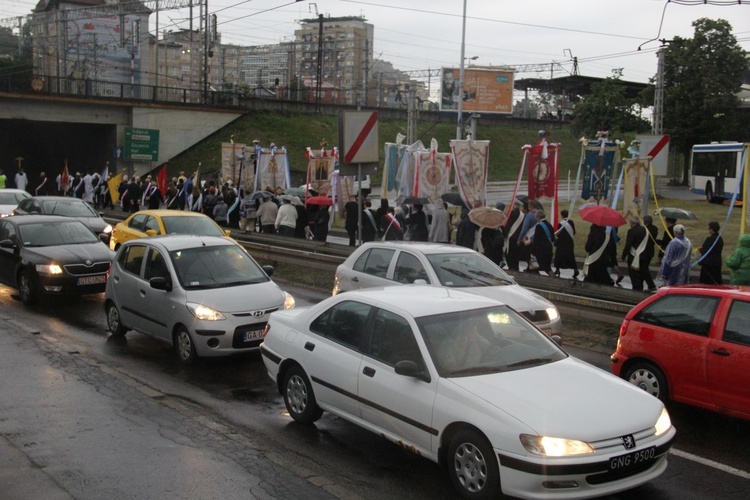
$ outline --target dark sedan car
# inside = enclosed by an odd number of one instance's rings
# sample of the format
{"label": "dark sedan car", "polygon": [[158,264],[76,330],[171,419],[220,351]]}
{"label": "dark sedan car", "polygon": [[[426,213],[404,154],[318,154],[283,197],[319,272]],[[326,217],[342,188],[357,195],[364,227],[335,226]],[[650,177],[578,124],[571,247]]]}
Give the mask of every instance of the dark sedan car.
{"label": "dark sedan car", "polygon": [[45,294],[55,294],[75,296],[104,292],[109,269],[115,254],[79,220],[58,216],[15,216],[0,219],[0,282],[18,288],[21,301],[28,304],[36,302]]}
{"label": "dark sedan car", "polygon": [[104,220],[100,214],[90,205],[82,200],[74,197],[50,196],[40,196],[38,197],[30,197],[20,202],[17,208],[13,211],[13,215],[36,215],[40,214],[49,215],[56,215],[76,218],[82,222],[92,231],[97,235],[105,234],[107,239],[104,243],[108,243],[108,239],[112,231],[112,226]]}

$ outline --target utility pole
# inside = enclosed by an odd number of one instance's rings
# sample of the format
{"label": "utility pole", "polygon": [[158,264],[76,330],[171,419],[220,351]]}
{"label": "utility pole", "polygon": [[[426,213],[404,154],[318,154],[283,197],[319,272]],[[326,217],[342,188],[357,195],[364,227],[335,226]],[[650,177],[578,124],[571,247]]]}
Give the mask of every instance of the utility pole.
{"label": "utility pole", "polygon": [[460,70],[458,90],[457,123],[456,139],[461,141],[462,137],[463,120],[462,122],[463,102],[464,93],[463,86],[464,74],[465,42],[466,20],[467,0],[463,0],[462,33],[462,38],[460,56]]}
{"label": "utility pole", "polygon": [[156,26],[155,33],[155,48],[154,52],[155,56],[154,87],[154,94],[156,94],[158,88],[159,74],[159,42],[158,38],[159,34],[159,0],[156,0],[155,4],[155,8],[156,12],[155,17]]}
{"label": "utility pole", "polygon": [[208,104],[208,66],[209,44],[209,23],[208,0],[203,0],[203,43],[203,103]]}
{"label": "utility pole", "polygon": [[653,135],[661,135],[663,132],[664,78],[664,66],[666,51],[666,41],[662,39],[662,46],[657,52],[657,72],[655,89],[653,118],[652,131]]}
{"label": "utility pole", "polygon": [[412,85],[408,85],[406,89],[408,92],[407,138],[407,144],[414,144],[417,139],[418,112],[416,94],[416,88]]}
{"label": "utility pole", "polygon": [[323,14],[319,14],[319,28],[318,51],[317,57],[316,80],[316,108],[315,106],[316,113],[320,112],[320,106],[322,83],[322,74],[323,52]]}

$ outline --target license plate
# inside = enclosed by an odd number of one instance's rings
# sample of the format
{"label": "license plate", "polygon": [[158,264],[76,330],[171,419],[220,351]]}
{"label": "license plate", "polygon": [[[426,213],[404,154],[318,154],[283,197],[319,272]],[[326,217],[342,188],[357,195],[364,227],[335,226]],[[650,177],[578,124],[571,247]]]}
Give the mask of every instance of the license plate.
{"label": "license plate", "polygon": [[82,285],[101,284],[106,282],[106,275],[98,275],[96,276],[91,276],[79,277],[77,280],[77,285]]}
{"label": "license plate", "polygon": [[609,467],[610,471],[620,470],[640,465],[655,460],[656,456],[656,447],[651,447],[614,457],[610,461]]}
{"label": "license plate", "polygon": [[244,332],[243,337],[243,342],[248,342],[262,339],[264,330],[250,330],[252,331],[248,331]]}

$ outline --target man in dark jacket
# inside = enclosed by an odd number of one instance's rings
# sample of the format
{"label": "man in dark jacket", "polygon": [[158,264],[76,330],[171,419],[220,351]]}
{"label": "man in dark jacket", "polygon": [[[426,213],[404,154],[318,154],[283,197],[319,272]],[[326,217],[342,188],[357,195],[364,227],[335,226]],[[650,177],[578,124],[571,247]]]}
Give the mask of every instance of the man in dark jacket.
{"label": "man in dark jacket", "polygon": [[723,240],[719,234],[720,226],[718,222],[712,221],[708,223],[709,236],[704,241],[700,251],[702,256],[700,262],[701,269],[699,282],[703,284],[714,284],[719,285],[723,284],[722,275],[722,262]]}
{"label": "man in dark jacket", "polygon": [[124,203],[127,203],[128,210],[130,213],[134,213],[138,211],[142,193],[142,191],[140,187],[136,181],[136,177],[134,176],[130,178],[130,181],[127,186],[124,198]]}
{"label": "man in dark jacket", "polygon": [[[643,291],[643,281],[650,279],[650,273],[648,269],[648,262],[650,258],[645,262],[644,255],[648,242],[649,236],[645,227],[641,225],[637,217],[633,216],[629,219],[630,227],[626,235],[626,239],[620,259],[626,262],[633,290],[638,291]],[[644,272],[647,274],[648,278],[644,277]]]}
{"label": "man in dark jacket", "polygon": [[462,208],[460,216],[460,221],[457,227],[456,238],[456,244],[467,248],[474,249],[476,232],[479,227],[471,221],[468,216],[469,209],[465,208]]}
{"label": "man in dark jacket", "polygon": [[552,272],[551,268],[553,257],[554,230],[550,223],[546,219],[546,213],[541,209],[537,209],[535,213],[535,219],[537,222],[534,228],[534,236],[532,244],[532,253],[535,256],[539,266],[539,271],[543,271],[551,276]]}
{"label": "man in dark jacket", "polygon": [[359,207],[356,196],[351,195],[348,202],[344,205],[345,217],[345,228],[349,237],[349,246],[356,246],[358,222]]}

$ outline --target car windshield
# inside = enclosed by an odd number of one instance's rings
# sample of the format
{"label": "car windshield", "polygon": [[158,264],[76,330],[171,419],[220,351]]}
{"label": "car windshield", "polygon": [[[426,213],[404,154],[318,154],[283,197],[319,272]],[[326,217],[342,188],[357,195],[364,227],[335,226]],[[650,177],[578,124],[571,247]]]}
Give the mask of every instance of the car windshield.
{"label": "car windshield", "polygon": [[48,200],[43,202],[44,213],[50,215],[58,215],[72,217],[99,217],[98,213],[91,208],[87,203],[80,201],[75,202],[64,200]]}
{"label": "car windshield", "polygon": [[44,247],[61,245],[82,244],[86,244],[99,242],[98,237],[82,223],[75,220],[68,222],[53,222],[26,224],[19,225],[18,229],[20,240],[25,247]]}
{"label": "car windshield", "polygon": [[225,234],[217,224],[213,222],[210,218],[206,217],[174,216],[164,216],[162,221],[165,228],[166,234],[187,234],[203,236],[225,236]]}
{"label": "car windshield", "polygon": [[230,244],[226,245],[198,247],[179,250],[170,252],[170,256],[182,287],[188,290],[229,287],[270,281],[268,277],[263,270],[250,256],[246,251],[237,245]]}
{"label": "car windshield", "polygon": [[563,359],[568,356],[550,339],[513,310],[504,305],[490,308],[457,312],[417,318],[419,329],[433,361],[441,377],[457,377],[481,375],[515,370],[542,365]]}
{"label": "car windshield", "polygon": [[479,253],[461,253],[430,254],[426,255],[440,281],[441,285],[448,287],[477,287],[509,285],[514,283],[511,277],[491,261]]}
{"label": "car windshield", "polygon": [[30,195],[19,192],[4,192],[0,189],[0,205],[17,205],[21,201],[26,198],[30,197]]}

